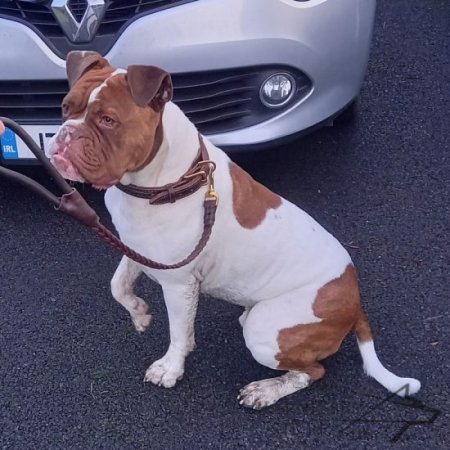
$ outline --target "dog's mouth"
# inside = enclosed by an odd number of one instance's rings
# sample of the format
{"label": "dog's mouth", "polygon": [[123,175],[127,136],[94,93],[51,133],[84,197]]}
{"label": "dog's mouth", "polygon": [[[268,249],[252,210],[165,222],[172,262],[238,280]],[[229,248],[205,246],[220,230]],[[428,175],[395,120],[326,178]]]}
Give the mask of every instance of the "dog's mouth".
{"label": "dog's mouth", "polygon": [[93,170],[89,170],[91,167],[83,167],[87,164],[80,160],[81,156],[75,152],[71,151],[70,154],[68,147],[58,147],[52,149],[49,156],[51,162],[62,176],[68,180],[76,182],[87,183],[91,184],[94,189],[101,190],[105,190],[113,186],[119,182],[119,179],[110,175],[106,170],[98,170],[98,174]]}
{"label": "dog's mouth", "polygon": [[84,182],[86,181],[81,175],[79,171],[71,161],[61,153],[54,153],[51,157],[51,162],[56,168],[61,175],[65,178],[72,181],[79,182]]}

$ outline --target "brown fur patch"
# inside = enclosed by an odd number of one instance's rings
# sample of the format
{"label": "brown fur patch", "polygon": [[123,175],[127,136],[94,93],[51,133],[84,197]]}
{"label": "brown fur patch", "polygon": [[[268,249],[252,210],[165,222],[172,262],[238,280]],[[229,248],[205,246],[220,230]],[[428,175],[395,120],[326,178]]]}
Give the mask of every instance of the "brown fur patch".
{"label": "brown fur patch", "polygon": [[155,157],[162,144],[164,135],[163,131],[162,114],[160,117],[159,124],[156,129],[152,148],[145,161],[138,166],[133,169],[135,172],[139,171],[148,165]]}
{"label": "brown fur patch", "polygon": [[278,369],[293,370],[300,370],[309,374],[313,381],[323,376],[325,372],[319,361],[337,352],[344,338],[353,328],[357,332],[359,340],[367,338],[370,334],[370,328],[364,314],[361,309],[357,275],[354,266],[350,264],[342,275],[338,278],[329,282],[318,291],[313,307],[314,315],[322,319],[320,323],[303,324],[288,328],[279,331],[278,340],[280,351],[275,357],[279,362]]}
{"label": "brown fur patch", "polygon": [[237,220],[242,227],[250,229],[254,229],[263,222],[269,209],[277,209],[281,204],[281,197],[271,191],[261,184],[256,181],[245,171],[233,162],[230,162],[230,170],[233,186],[233,211]]}
{"label": "brown fur patch", "polygon": [[64,116],[64,120],[71,119],[76,119],[83,115],[87,107],[90,94],[94,89],[98,87],[114,72],[115,68],[109,65],[108,65],[99,69],[92,70],[83,75],[80,79],[79,78],[64,99],[62,103],[64,105],[67,112]]}
{"label": "brown fur patch", "polygon": [[[107,88],[100,91],[97,97],[97,101],[92,104],[87,118],[91,123],[95,121],[96,116],[104,112],[112,114],[121,125],[117,130],[102,130],[102,137],[109,145],[108,156],[119,172],[124,171],[134,172],[153,159],[162,141],[163,136],[162,129],[162,112],[157,112],[148,107],[138,107],[131,96],[125,75],[119,75],[107,81]],[[120,167],[125,163],[127,167]],[[127,149],[126,153],[122,150]]]}
{"label": "brown fur patch", "polygon": [[359,342],[363,343],[364,342],[371,341],[373,340],[373,336],[366,315],[362,309],[360,309],[357,321],[355,325],[355,331],[357,335]]}
{"label": "brown fur patch", "polygon": [[[163,112],[157,112],[149,107],[140,107],[136,105],[132,97],[124,74],[120,74],[110,78],[112,68],[109,66],[105,68],[88,71],[79,79],[64,100],[69,112],[68,118],[78,118],[81,114],[85,115],[84,122],[77,126],[76,130],[72,132],[72,140],[69,145],[70,152],[68,156],[73,164],[84,179],[95,186],[102,187],[114,184],[127,172],[134,172],[141,169],[155,157],[163,139],[163,134],[161,118]],[[93,89],[106,81],[106,87],[101,89],[92,103],[88,104],[89,97]],[[102,118],[106,115],[114,120],[115,125],[111,127],[102,126]]]}

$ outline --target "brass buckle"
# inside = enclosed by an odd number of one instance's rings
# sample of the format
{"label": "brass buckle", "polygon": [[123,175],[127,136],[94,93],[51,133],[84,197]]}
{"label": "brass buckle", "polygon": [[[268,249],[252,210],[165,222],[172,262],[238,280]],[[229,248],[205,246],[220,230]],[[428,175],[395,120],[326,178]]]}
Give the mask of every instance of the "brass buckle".
{"label": "brass buckle", "polygon": [[205,200],[209,201],[210,200],[215,201],[216,206],[218,205],[219,201],[219,197],[218,193],[214,190],[208,190],[207,194],[205,196]]}
{"label": "brass buckle", "polygon": [[215,168],[215,164],[214,162],[214,167],[211,171],[208,177],[208,188],[207,192],[205,196],[205,200],[211,200],[215,201],[216,206],[218,205],[219,201],[219,196],[216,190],[215,191],[214,182],[213,172]]}
{"label": "brass buckle", "polygon": [[215,171],[216,169],[216,163],[214,161],[210,160],[203,160],[205,161],[201,161],[197,164],[200,165],[204,164],[208,164],[213,167],[211,167],[211,173]]}
{"label": "brass buckle", "polygon": [[205,170],[200,170],[191,174],[185,175],[184,174],[183,179],[191,179],[196,177],[201,176],[202,180],[202,182],[206,182],[211,178],[212,180],[212,175],[213,173],[216,169],[216,164],[214,161],[210,160],[203,160],[205,161],[200,161],[195,165],[198,167],[203,165],[206,164],[210,165],[210,170],[208,174]]}
{"label": "brass buckle", "polygon": [[201,171],[198,171],[188,175],[184,175],[183,178],[184,179],[191,179],[199,176],[202,178],[202,182],[205,183],[207,181],[208,177],[207,173],[203,170],[199,170]]}
{"label": "brass buckle", "polygon": [[206,164],[210,165],[209,174],[204,170],[200,170],[191,174],[183,176],[183,179],[191,179],[196,177],[201,176],[203,183],[207,183],[208,188],[205,196],[205,200],[214,200],[217,207],[219,200],[219,196],[214,187],[214,180],[213,173],[216,169],[216,163],[211,160],[205,160],[197,163],[197,167]]}

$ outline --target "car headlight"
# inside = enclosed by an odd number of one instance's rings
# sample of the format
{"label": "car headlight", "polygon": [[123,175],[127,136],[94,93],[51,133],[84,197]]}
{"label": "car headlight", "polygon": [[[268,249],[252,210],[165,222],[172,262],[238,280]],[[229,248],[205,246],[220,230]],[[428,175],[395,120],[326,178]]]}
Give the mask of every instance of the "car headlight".
{"label": "car headlight", "polygon": [[296,84],[294,79],[289,73],[277,73],[270,76],[262,83],[260,91],[260,98],[262,103],[269,108],[276,108],[285,105],[292,97],[296,89]]}

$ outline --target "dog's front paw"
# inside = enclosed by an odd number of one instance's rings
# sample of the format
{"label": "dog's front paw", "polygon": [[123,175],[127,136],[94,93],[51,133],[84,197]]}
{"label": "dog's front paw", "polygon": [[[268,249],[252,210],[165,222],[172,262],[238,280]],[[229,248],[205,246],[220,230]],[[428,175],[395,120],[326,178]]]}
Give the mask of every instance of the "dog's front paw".
{"label": "dog's front paw", "polygon": [[184,372],[184,368],[174,364],[170,362],[169,358],[163,358],[159,360],[154,362],[147,370],[144,378],[144,382],[150,382],[158,386],[161,386],[167,388],[173,387],[176,383],[176,382],[182,378]]}
{"label": "dog's front paw", "polygon": [[148,305],[144,301],[138,297],[135,297],[135,305],[130,312],[132,322],[136,330],[141,333],[145,332],[151,323],[152,319],[152,315],[150,313],[150,309]]}
{"label": "dog's front paw", "polygon": [[152,319],[152,315],[150,314],[143,314],[141,315],[137,315],[131,316],[132,322],[136,330],[141,333],[145,332],[151,323]]}

